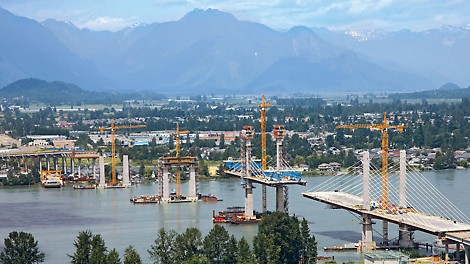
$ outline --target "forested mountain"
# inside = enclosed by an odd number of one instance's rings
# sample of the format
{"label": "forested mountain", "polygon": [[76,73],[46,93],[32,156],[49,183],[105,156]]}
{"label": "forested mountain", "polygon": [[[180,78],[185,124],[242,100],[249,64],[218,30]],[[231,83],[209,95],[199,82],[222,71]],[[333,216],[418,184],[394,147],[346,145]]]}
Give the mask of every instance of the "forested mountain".
{"label": "forested mountain", "polygon": [[15,101],[26,105],[33,102],[40,103],[44,103],[48,105],[54,106],[66,104],[75,105],[99,103],[104,104],[117,103],[121,103],[126,100],[135,99],[142,99],[161,98],[161,96],[155,93],[151,94],[134,94],[122,93],[100,92],[95,92],[81,89],[81,88],[74,84],[58,81],[49,82],[38,79],[30,78],[28,79],[22,79],[12,83],[0,89],[0,97],[1,97],[10,101]]}

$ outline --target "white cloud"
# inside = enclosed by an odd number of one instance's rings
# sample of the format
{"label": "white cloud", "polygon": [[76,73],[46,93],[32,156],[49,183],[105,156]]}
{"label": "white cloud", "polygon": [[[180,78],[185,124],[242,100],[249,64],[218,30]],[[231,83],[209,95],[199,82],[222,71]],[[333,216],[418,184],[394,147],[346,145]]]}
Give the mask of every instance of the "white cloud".
{"label": "white cloud", "polygon": [[78,28],[88,28],[94,30],[101,31],[105,30],[112,31],[117,31],[122,29],[135,23],[134,19],[127,19],[115,17],[110,17],[104,16],[102,17],[98,17],[91,20],[85,21],[86,22],[77,23]]}

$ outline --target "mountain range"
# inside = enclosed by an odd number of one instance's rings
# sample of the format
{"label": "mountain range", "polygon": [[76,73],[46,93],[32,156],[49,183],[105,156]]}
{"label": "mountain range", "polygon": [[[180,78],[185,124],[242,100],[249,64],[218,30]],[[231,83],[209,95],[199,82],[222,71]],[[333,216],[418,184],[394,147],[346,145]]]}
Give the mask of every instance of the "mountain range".
{"label": "mountain range", "polygon": [[[323,29],[311,29],[304,27],[295,27],[285,32],[280,32],[258,23],[237,20],[232,14],[212,9],[202,10],[196,9],[177,21],[136,25],[117,32],[97,31],[76,28],[73,24],[50,19],[40,23],[27,18],[16,16],[0,7],[0,87],[20,79],[32,77],[52,81],[57,80],[74,83],[87,90],[135,91],[145,90],[168,94],[235,93],[310,93],[338,91],[346,92],[379,91],[412,91],[436,88],[447,82],[455,82],[463,86],[470,83],[468,72],[468,52],[461,54],[470,36],[469,29],[451,33],[436,29],[430,36],[425,33],[408,31],[393,33],[381,32],[381,35],[362,39],[350,32],[336,32]],[[447,37],[447,45],[442,44]]]}

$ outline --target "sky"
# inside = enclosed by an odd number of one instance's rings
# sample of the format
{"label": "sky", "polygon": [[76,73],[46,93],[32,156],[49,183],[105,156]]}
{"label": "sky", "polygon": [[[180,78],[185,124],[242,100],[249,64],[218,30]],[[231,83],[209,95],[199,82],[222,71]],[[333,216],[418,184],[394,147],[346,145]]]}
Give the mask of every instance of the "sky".
{"label": "sky", "polygon": [[325,27],[334,30],[379,30],[396,31],[407,28],[416,31],[420,31],[432,28],[439,28],[444,25],[464,26],[470,24],[470,0],[119,0],[0,0],[0,7],[8,10],[16,15],[23,16],[40,21],[50,18],[67,22],[71,22],[79,28],[89,28],[93,30],[105,30],[116,31],[137,23],[149,23],[175,21],[196,8],[204,9],[213,8],[232,13],[240,20],[245,20],[262,23],[276,30],[286,30],[294,26]]}

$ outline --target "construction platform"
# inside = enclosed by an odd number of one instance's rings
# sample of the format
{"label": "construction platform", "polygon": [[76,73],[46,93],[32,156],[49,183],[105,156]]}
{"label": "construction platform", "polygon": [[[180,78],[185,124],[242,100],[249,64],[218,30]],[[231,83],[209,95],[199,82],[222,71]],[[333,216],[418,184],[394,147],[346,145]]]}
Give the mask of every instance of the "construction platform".
{"label": "construction platform", "polygon": [[249,177],[240,172],[226,171],[225,170],[225,174],[229,176],[241,178],[245,179],[250,180],[254,183],[257,183],[272,187],[275,187],[279,185],[297,185],[306,186],[307,182],[302,180],[292,179],[283,179],[279,180],[275,179],[271,179],[266,177],[257,177],[253,176]]}

